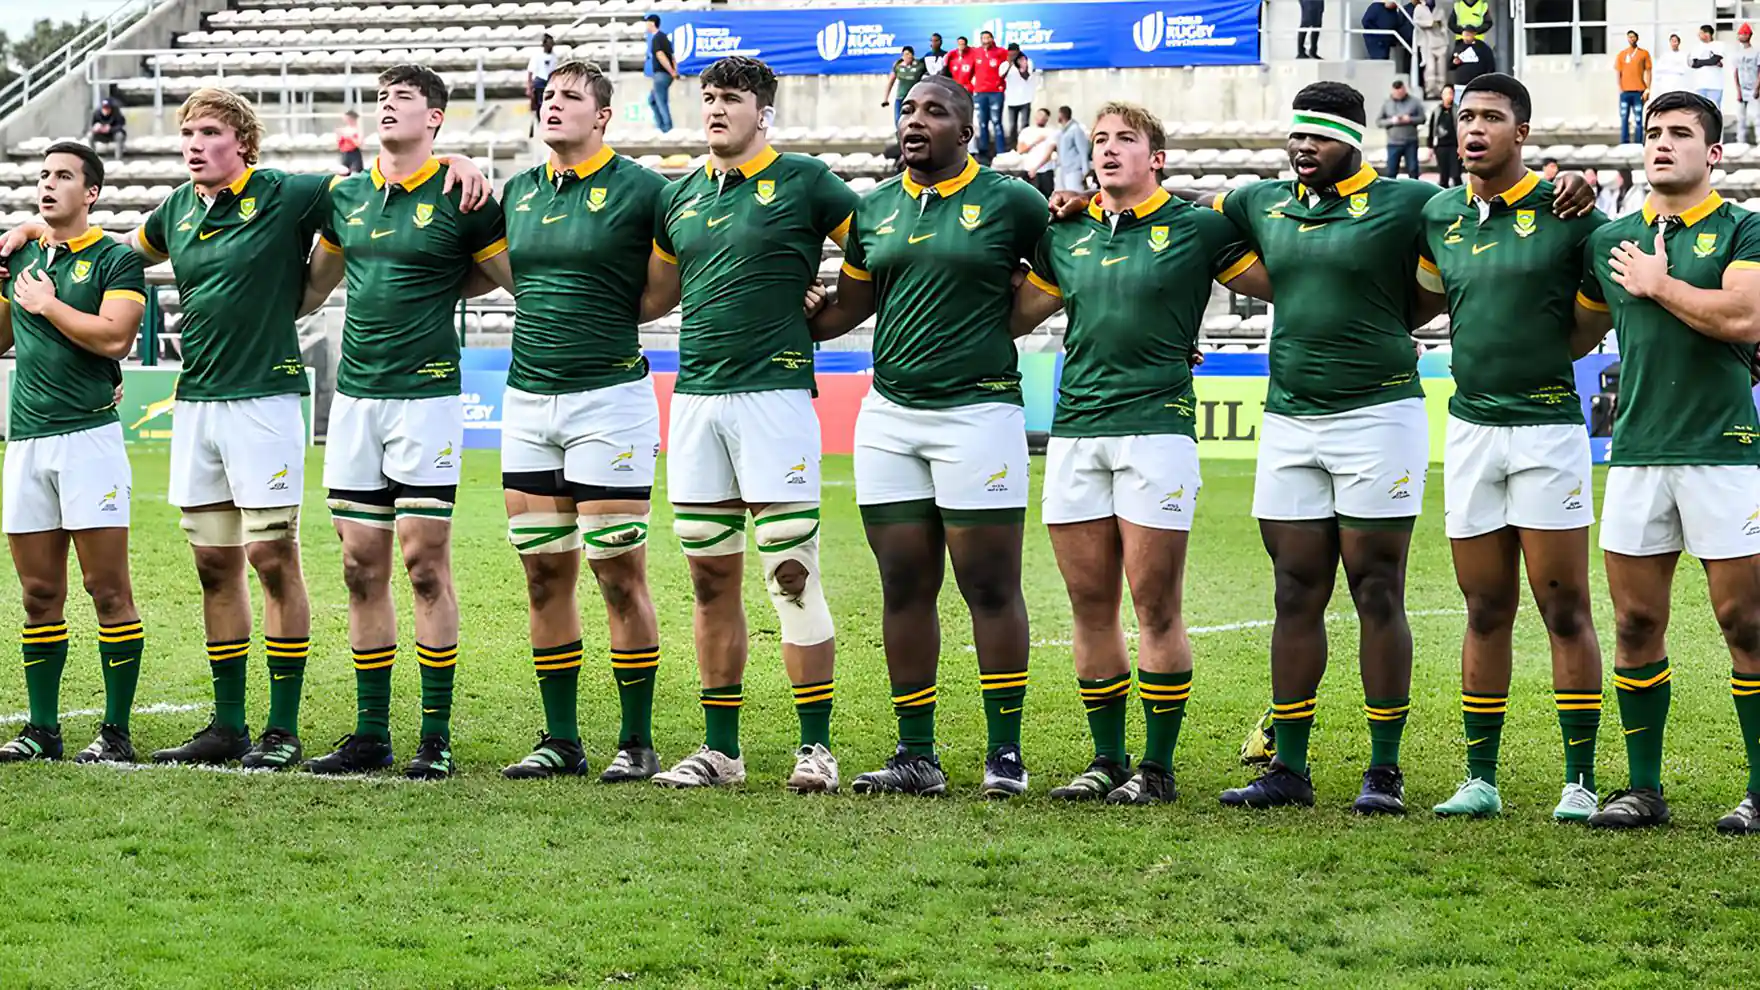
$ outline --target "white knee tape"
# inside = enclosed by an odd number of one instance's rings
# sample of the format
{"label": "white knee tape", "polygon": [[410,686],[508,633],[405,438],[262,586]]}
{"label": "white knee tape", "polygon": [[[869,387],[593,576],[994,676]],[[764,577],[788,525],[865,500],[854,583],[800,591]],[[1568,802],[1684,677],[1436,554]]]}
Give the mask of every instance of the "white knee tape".
{"label": "white knee tape", "polygon": [[686,556],[719,556],[743,553],[745,548],[744,510],[701,510],[697,511],[682,511],[675,514],[674,531]]}
{"label": "white knee tape", "polygon": [[[793,645],[810,646],[831,640],[835,633],[833,620],[822,588],[818,558],[819,508],[818,503],[776,503],[766,507],[754,518],[754,535],[761,558],[767,587],[779,617],[782,642]],[[789,561],[797,562],[806,573],[798,588],[785,587],[777,572]]]}
{"label": "white knee tape", "polygon": [[298,539],[298,526],[300,507],[296,505],[282,507],[241,509],[244,543],[267,542]]}
{"label": "white knee tape", "polygon": [[240,509],[233,508],[213,511],[193,512],[186,511],[181,514],[180,525],[192,546],[203,547],[238,547],[245,543],[244,528]]}
{"label": "white knee tape", "polygon": [[343,499],[328,499],[327,504],[334,519],[383,530],[391,530],[395,528],[394,513],[392,507],[357,502]]}
{"label": "white knee tape", "polygon": [[440,522],[450,522],[454,506],[452,502],[428,497],[415,497],[405,498],[395,498],[395,519],[414,518],[430,519]]}
{"label": "white knee tape", "polygon": [[580,548],[580,538],[573,513],[528,512],[514,515],[509,521],[509,541],[520,555],[533,555],[571,552]]}
{"label": "white knee tape", "polygon": [[579,516],[580,535],[586,557],[590,559],[608,559],[624,555],[644,546],[648,538],[649,515],[645,513],[610,513]]}

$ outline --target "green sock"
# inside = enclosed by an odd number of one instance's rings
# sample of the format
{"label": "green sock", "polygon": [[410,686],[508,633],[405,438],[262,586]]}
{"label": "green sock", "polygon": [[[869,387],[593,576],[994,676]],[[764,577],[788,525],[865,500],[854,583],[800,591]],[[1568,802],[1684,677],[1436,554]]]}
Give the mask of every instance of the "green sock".
{"label": "green sock", "polygon": [[310,651],[310,638],[281,638],[265,636],[264,644],[270,681],[270,706],[265,726],[280,729],[297,736],[304,675]]}
{"label": "green sock", "polygon": [[533,660],[546,723],[546,734],[556,740],[579,742],[578,711],[578,684],[584,651],[582,641],[578,640],[556,646],[533,649]]}
{"label": "green sock", "polygon": [[57,622],[22,626],[21,648],[29,705],[29,723],[40,728],[56,728],[59,724],[59,689],[68,651],[69,638],[65,620]]}
{"label": "green sock", "polygon": [[705,715],[705,744],[710,749],[721,753],[731,758],[738,758],[741,753],[739,742],[739,716],[743,701],[743,683],[702,689],[700,699]]}
{"label": "green sock", "polygon": [[215,723],[238,732],[246,731],[245,705],[246,701],[246,682],[250,639],[235,641],[210,641],[207,645],[215,702]]}
{"label": "green sock", "polygon": [[129,731],[129,721],[140,673],[140,662],[144,647],[144,634],[142,622],[138,619],[99,628],[99,655],[105,691],[104,723],[112,725],[125,733]]}
{"label": "green sock", "polygon": [[1125,748],[1125,730],[1126,712],[1132,676],[1128,673],[1108,678],[1094,679],[1078,679],[1079,694],[1086,712],[1089,726],[1095,747],[1095,755],[1123,765],[1127,759]]}
{"label": "green sock", "polygon": [[1151,672],[1138,668],[1138,689],[1146,721],[1146,737],[1143,762],[1155,764],[1164,769],[1171,769],[1173,753],[1177,742],[1187,701],[1190,695],[1193,676],[1192,670],[1172,673]]}
{"label": "green sock", "polygon": [[1566,783],[1575,782],[1592,792],[1596,790],[1595,770],[1596,742],[1602,711],[1602,695],[1600,691],[1555,691],[1555,702],[1564,750],[1564,774]]}
{"label": "green sock", "polygon": [[1022,713],[1028,677],[1027,669],[1011,671],[980,673],[981,690],[987,726],[988,750],[993,752],[1004,745],[1019,745],[1021,736]]}
{"label": "green sock", "polygon": [[619,743],[652,748],[652,717],[657,669],[660,659],[659,646],[611,651],[611,664],[618,691],[621,715]]}
{"label": "green sock", "polygon": [[817,744],[830,748],[830,725],[833,705],[834,681],[828,680],[821,682],[793,685],[795,705],[800,727],[800,746],[805,747]]}
{"label": "green sock", "polygon": [[1671,669],[1665,657],[1653,663],[1634,668],[1615,668],[1614,679],[1626,746],[1631,788],[1660,789],[1664,731],[1671,695]]}
{"label": "green sock", "polygon": [[1273,727],[1276,750],[1276,762],[1299,774],[1307,774],[1309,740],[1317,707],[1317,697],[1311,696],[1304,699],[1279,699],[1273,695]]}
{"label": "green sock", "polygon": [[1409,697],[1365,700],[1365,711],[1368,721],[1371,744],[1370,766],[1397,766],[1399,762],[1400,744],[1409,713],[1410,701]]}
{"label": "green sock", "polygon": [[1760,675],[1747,675],[1732,671],[1731,683],[1732,693],[1748,761],[1748,776],[1747,789],[1749,793],[1760,794]]}
{"label": "green sock", "polygon": [[441,647],[430,647],[417,643],[417,654],[420,674],[422,715],[420,732],[423,737],[435,734],[450,739],[450,720],[458,651],[457,644]]}
{"label": "green sock", "polygon": [[899,745],[907,755],[935,755],[935,711],[937,699],[937,685],[933,682],[928,683],[904,684],[893,683],[891,687],[893,707],[898,724]]}
{"label": "green sock", "polygon": [[355,734],[370,739],[389,741],[389,712],[392,672],[397,648],[393,645],[366,649],[356,648],[352,650],[355,673],[357,700],[357,721]]}
{"label": "green sock", "polygon": [[[1508,700],[1507,694],[1497,695],[1462,691],[1462,708],[1466,747],[1467,775],[1495,787],[1501,736],[1505,722]],[[1372,735],[1377,724],[1373,719],[1370,723]]]}

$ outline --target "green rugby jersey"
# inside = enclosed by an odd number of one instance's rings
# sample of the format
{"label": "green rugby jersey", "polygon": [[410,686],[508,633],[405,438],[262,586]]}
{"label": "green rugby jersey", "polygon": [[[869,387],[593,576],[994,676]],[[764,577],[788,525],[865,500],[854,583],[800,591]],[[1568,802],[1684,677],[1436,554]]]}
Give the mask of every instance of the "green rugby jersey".
{"label": "green rugby jersey", "polygon": [[503,190],[509,257],[515,283],[516,315],[508,386],[531,393],[553,395],[599,388],[643,379],[648,369],[639,341],[638,316],[656,215],[667,180],[604,146],[598,154],[578,165],[559,171],[548,163],[511,177]]}
{"label": "green rugby jersey", "polygon": [[1265,264],[1276,294],[1265,411],[1290,416],[1324,415],[1421,396],[1411,332],[1425,203],[1437,192],[1434,186],[1414,180],[1382,178],[1367,164],[1357,173],[1329,189],[1311,190],[1294,180],[1264,180],[1217,196],[1213,207],[1230,218]]}
{"label": "green rugby jersey", "polygon": [[113,392],[121,379],[120,362],[86,351],[67,337],[46,317],[32,314],[14,300],[17,279],[28,271],[45,272],[53,281],[58,299],[72,308],[96,314],[107,299],[126,299],[145,304],[144,262],[132,250],[94,227],[63,245],[51,247],[45,239],[25,244],[7,260],[10,276],[3,288],[14,339],[16,366],[10,385],[10,439],[15,441],[67,434],[118,422]]}
{"label": "green rugby jersey", "polygon": [[[1469,190],[1449,189],[1435,195],[1424,209],[1426,287],[1447,293],[1456,392],[1449,401],[1450,415],[1486,427],[1584,423],[1569,343],[1575,324],[1575,304],[1606,311],[1600,284],[1583,270],[1589,236],[1608,219],[1598,212],[1568,221],[1552,215],[1555,187],[1531,171],[1517,185],[1488,203],[1475,200]],[[1432,282],[1431,268],[1436,268],[1441,285]]]}
{"label": "green rugby jersey", "polygon": [[843,240],[858,197],[819,160],[802,154],[780,154],[767,145],[753,160],[720,176],[708,164],[671,184],[655,225],[654,248],[664,260],[679,266],[682,314],[676,393],[719,394],[782,389],[814,389],[813,346],[801,302],[808,285],[815,280],[826,237]]}
{"label": "green rugby jersey", "polygon": [[296,332],[296,315],[303,296],[313,238],[326,220],[333,174],[300,175],[265,169],[250,170],[208,201],[187,181],[150,214],[140,232],[140,241],[158,260],[171,259],[183,314],[180,328],[184,366],[176,386],[180,401],[234,400],[281,394],[308,394],[309,388]]}
{"label": "green rugby jersey", "polygon": [[330,210],[320,244],[324,249],[341,252],[345,264],[347,303],[337,390],[354,398],[420,398],[460,394],[459,345],[456,315],[462,285],[475,264],[507,250],[501,206],[492,201],[468,214],[459,209],[460,192],[442,193],[443,175],[448,166],[432,157],[421,169],[401,182],[388,183],[378,168],[336,180],[330,188]]}
{"label": "green rugby jersey", "polygon": [[[1612,279],[1610,260],[1613,247],[1631,240],[1647,253],[1653,250],[1657,217],[1648,200],[1642,211],[1615,220],[1598,229],[1590,239],[1587,264],[1592,276],[1599,280],[1612,313],[1621,358],[1619,392],[1610,455],[1612,465],[1760,465],[1760,431],[1752,389],[1753,346],[1721,342],[1696,332],[1653,300],[1633,298]],[[1760,268],[1760,216],[1726,202],[1716,192],[1670,224],[1665,240],[1671,275],[1699,288],[1718,289],[1728,268]]]}
{"label": "green rugby jersey", "polygon": [[873,339],[873,389],[886,398],[907,407],[944,408],[982,402],[1022,403],[1017,353],[1008,329],[1014,294],[1013,280],[1022,260],[1032,255],[1050,217],[1044,197],[1027,182],[981,167],[970,157],[960,175],[927,188],[917,185],[907,173],[890,178],[862,197],[845,248],[844,273],[873,283],[878,317]]}
{"label": "green rugby jersey", "polygon": [[1080,219],[1051,225],[1041,239],[1028,278],[1037,288],[1062,298],[1069,319],[1064,337],[1065,356],[1051,435],[1077,437],[1178,434],[1196,438],[1194,387],[1188,357],[1195,348],[1214,279],[1227,282],[1252,267],[1259,258],[1246,250],[1234,225],[1212,210],[1197,208],[1158,189],[1147,201],[1130,210],[1108,214],[1099,195]]}

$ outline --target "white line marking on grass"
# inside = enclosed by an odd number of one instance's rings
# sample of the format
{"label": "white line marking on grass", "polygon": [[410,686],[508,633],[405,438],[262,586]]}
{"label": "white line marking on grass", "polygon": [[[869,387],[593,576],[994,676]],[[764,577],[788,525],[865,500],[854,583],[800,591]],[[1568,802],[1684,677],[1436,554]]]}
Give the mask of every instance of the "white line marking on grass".
{"label": "white line marking on grass", "polygon": [[[192,704],[182,704],[159,702],[133,709],[132,715],[146,715],[175,714],[201,710],[208,707],[208,703]],[[66,719],[104,715],[104,710],[100,708],[74,710],[61,713],[61,718]],[[0,725],[22,724],[28,721],[29,712],[0,715]]]}
{"label": "white line marking on grass", "polygon": [[[1258,619],[1212,625],[1188,627],[1188,635],[1202,635],[1272,627],[1275,619]],[[1464,608],[1415,610],[1407,612],[1408,618],[1422,618],[1444,616],[1458,616],[1466,614]],[[1029,646],[1034,649],[1072,646],[1071,639],[1042,639],[1032,641]],[[1326,618],[1327,622],[1352,623],[1358,619],[1354,613],[1329,613]],[[1125,630],[1127,639],[1136,639],[1138,634],[1135,630]],[[965,648],[966,652],[975,652],[975,646],[967,644]]]}

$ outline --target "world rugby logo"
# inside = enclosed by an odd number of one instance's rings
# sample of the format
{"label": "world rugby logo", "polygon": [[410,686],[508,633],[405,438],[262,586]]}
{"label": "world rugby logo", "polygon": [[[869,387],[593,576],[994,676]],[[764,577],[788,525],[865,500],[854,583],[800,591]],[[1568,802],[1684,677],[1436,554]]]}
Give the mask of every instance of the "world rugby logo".
{"label": "world rugby logo", "polygon": [[1132,35],[1135,46],[1141,51],[1146,53],[1153,52],[1160,48],[1165,38],[1165,19],[1159,11],[1144,16],[1132,26]]}
{"label": "world rugby logo", "polygon": [[672,36],[675,58],[677,62],[688,60],[694,52],[694,29],[691,24],[686,23],[677,27]]}
{"label": "world rugby logo", "polygon": [[846,23],[840,20],[827,25],[817,33],[817,49],[821,59],[828,62],[837,60],[845,51],[848,41],[848,29]]}
{"label": "world rugby logo", "polygon": [[992,18],[981,23],[978,28],[978,33],[990,32],[1000,44],[1006,44],[1004,21],[999,18]]}

